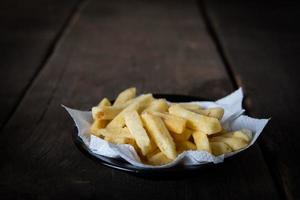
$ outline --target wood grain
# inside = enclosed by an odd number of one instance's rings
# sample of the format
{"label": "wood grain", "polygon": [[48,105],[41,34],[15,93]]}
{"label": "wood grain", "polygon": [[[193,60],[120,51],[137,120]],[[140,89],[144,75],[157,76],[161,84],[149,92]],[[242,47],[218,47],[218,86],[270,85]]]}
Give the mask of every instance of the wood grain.
{"label": "wood grain", "polygon": [[0,170],[1,178],[2,196],[9,198],[60,198],[143,199],[278,199],[278,195],[263,158],[257,145],[220,165],[200,171],[195,176],[176,180],[152,180],[133,176],[101,166],[86,157],[77,149],[72,140],[71,133],[74,129],[73,123],[59,104],[63,104],[80,109],[87,110],[104,96],[112,98],[121,90],[130,86],[137,86],[139,92],[174,93],[195,95],[215,99],[234,91],[221,60],[207,31],[195,1],[132,1],[122,2],[112,1],[107,2],[89,1],[82,7],[61,39],[54,53],[28,91],[13,117],[4,128],[0,141],[2,145],[0,155],[6,162],[2,164]]}
{"label": "wood grain", "polygon": [[46,58],[51,52],[55,41],[67,19],[78,2],[78,0],[63,1],[55,0],[37,0],[21,1],[1,0],[0,5],[0,59],[1,63],[0,72],[0,78],[1,82],[0,87],[0,110],[0,127],[2,127],[5,122],[9,118],[28,87],[43,64]]}
{"label": "wood grain", "polygon": [[299,90],[300,80],[298,77],[300,71],[299,67],[300,61],[299,56],[300,48],[299,44],[300,38],[300,29],[298,25],[300,16],[299,9],[299,5],[294,2],[276,2],[263,4],[255,2],[241,3],[237,1],[230,1],[225,3],[220,1],[206,1],[209,16],[219,38],[232,69],[236,76],[236,80],[238,84],[244,87],[248,98],[247,105],[253,115],[261,117],[272,117],[270,123],[259,141],[261,147],[266,160],[283,198],[290,199],[300,199],[300,194],[299,189],[300,181],[297,157],[300,151],[300,147],[297,143],[300,139],[298,131],[300,109],[298,105],[300,94]]}

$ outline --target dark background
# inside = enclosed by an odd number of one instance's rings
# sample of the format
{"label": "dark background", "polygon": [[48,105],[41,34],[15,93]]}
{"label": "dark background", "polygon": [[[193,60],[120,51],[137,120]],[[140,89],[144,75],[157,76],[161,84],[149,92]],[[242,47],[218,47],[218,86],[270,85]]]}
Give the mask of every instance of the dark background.
{"label": "dark background", "polygon": [[[300,199],[300,187],[298,159],[300,136],[299,132],[300,100],[299,86],[300,44],[300,8],[296,1],[270,1],[200,0],[155,0],[151,1],[135,0],[124,1],[70,0],[0,0],[0,154],[0,199],[65,199],[69,197],[76,199],[215,199]],[[140,92],[171,93],[190,95],[216,99],[227,94],[242,86],[246,95],[245,106],[249,115],[262,118],[272,118],[256,145],[222,164],[202,170],[192,176],[179,179],[162,179],[154,180],[134,176],[102,166],[88,158],[77,149],[73,142],[71,134],[74,129],[72,122],[60,105],[64,104],[80,109],[87,110],[103,96],[113,98],[120,90],[135,85]]]}

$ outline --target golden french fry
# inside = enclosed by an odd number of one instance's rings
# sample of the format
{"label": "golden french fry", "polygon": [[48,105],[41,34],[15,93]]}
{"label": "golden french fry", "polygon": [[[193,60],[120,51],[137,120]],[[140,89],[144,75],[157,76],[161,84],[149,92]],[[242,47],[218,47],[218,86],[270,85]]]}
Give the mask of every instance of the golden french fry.
{"label": "golden french fry", "polygon": [[175,142],[181,142],[189,140],[189,139],[191,136],[193,132],[193,131],[189,129],[185,129],[181,134],[173,133],[171,131],[171,136],[172,136]]}
{"label": "golden french fry", "polygon": [[136,88],[134,87],[130,87],[132,88],[129,88],[121,92],[118,96],[113,105],[115,106],[124,104],[126,102],[132,99],[136,96]]}
{"label": "golden french fry", "polygon": [[168,105],[167,101],[164,99],[159,99],[152,101],[152,102],[145,110],[145,112],[148,111],[166,112],[167,111],[169,106]]}
{"label": "golden french fry", "polygon": [[114,144],[129,144],[133,146],[134,148],[135,144],[135,140],[133,138],[121,137],[104,137],[105,140]]}
{"label": "golden french fry", "polygon": [[226,137],[219,136],[211,138],[210,137],[210,141],[213,142],[223,142],[233,149],[234,151],[239,150],[246,147],[248,144],[245,140],[240,138],[234,137]]}
{"label": "golden french fry", "polygon": [[106,98],[104,98],[99,102],[98,107],[111,106],[111,102]]}
{"label": "golden french fry", "polygon": [[148,159],[154,155],[160,152],[161,152],[157,146],[156,147],[155,149],[151,149],[153,150],[146,155],[147,159]]}
{"label": "golden french fry", "polygon": [[[177,104],[178,104],[184,108],[190,110],[197,110],[201,109],[202,111],[203,107],[197,104],[193,103],[175,103]],[[175,105],[176,104],[174,103],[171,105]]]}
{"label": "golden french fry", "polygon": [[242,139],[249,143],[251,140],[251,132],[248,131],[250,130],[242,129],[241,130],[230,132],[223,134],[219,135],[222,137],[233,137]]}
{"label": "golden french fry", "polygon": [[232,150],[226,143],[222,142],[210,142],[210,146],[212,151],[212,154],[216,156],[231,152],[232,152]]}
{"label": "golden french fry", "polygon": [[90,128],[91,133],[95,134],[98,129],[103,128],[108,124],[108,121],[106,120],[98,119],[96,115],[100,108],[107,106],[110,106],[111,105],[109,100],[106,98],[105,98],[101,100],[97,107],[93,107],[92,110],[92,116],[94,120],[94,121]]}
{"label": "golden french fry", "polygon": [[184,142],[180,142],[176,143],[176,148],[178,153],[182,153],[183,151],[192,150],[197,150],[197,148],[195,144],[189,141],[182,141]]}
{"label": "golden french fry", "polygon": [[146,112],[142,114],[142,118],[144,122],[146,128],[151,137],[157,145],[160,150],[169,158],[171,159],[175,159],[176,157],[176,150],[174,141],[161,118],[158,117],[150,114]]}
{"label": "golden french fry", "polygon": [[163,165],[168,163],[172,161],[172,159],[169,159],[164,153],[160,152],[159,152],[154,155],[148,158],[148,163],[152,165]]}
{"label": "golden french fry", "polygon": [[221,120],[224,114],[224,109],[219,107],[215,107],[217,108],[200,109],[196,110],[190,110],[196,113],[210,117],[216,118],[220,120]]}
{"label": "golden french fry", "polygon": [[106,126],[108,122],[107,120],[103,120],[95,119],[90,128],[90,132],[95,135],[98,136],[97,134],[96,134],[99,129],[105,128],[105,126]]}
{"label": "golden french fry", "polygon": [[118,127],[112,127],[110,128],[105,128],[97,130],[95,134],[96,136],[100,136],[112,138],[123,137],[134,139],[134,138],[130,132],[129,131],[127,127],[122,128]]}
{"label": "golden french fry", "polygon": [[125,117],[125,123],[128,128],[130,132],[133,136],[138,146],[141,150],[142,154],[145,155],[151,150],[151,142],[149,137],[148,136],[148,135],[143,127],[143,125],[139,115],[136,110],[131,112],[128,112]]}
{"label": "golden french fry", "polygon": [[201,150],[206,151],[211,153],[211,149],[210,147],[208,138],[206,134],[200,131],[195,131],[192,135],[194,139],[195,145],[196,143],[197,150]]}
{"label": "golden french fry", "polygon": [[149,112],[152,114],[158,116],[162,118],[165,124],[168,129],[169,130],[175,133],[181,134],[185,129],[187,121],[187,120],[181,117],[180,117],[166,113],[154,112]]}
{"label": "golden french fry", "polygon": [[178,105],[173,105],[170,107],[169,108],[169,112],[174,115],[182,117],[186,119],[187,119],[187,127],[192,129],[194,130],[198,130],[208,135],[216,133],[222,130],[221,124],[220,123],[218,119],[198,114],[188,110],[177,104]]}
{"label": "golden french fry", "polygon": [[140,111],[146,107],[151,103],[153,99],[152,94],[144,94],[146,95],[141,95],[138,97],[129,105],[118,114],[107,126],[108,127],[122,127],[125,125],[125,121],[124,118],[127,113],[135,110],[139,112]]}
{"label": "golden french fry", "polygon": [[97,119],[102,119],[111,120],[115,118],[125,107],[123,106],[106,106],[102,107],[97,107],[92,109],[93,116]]}

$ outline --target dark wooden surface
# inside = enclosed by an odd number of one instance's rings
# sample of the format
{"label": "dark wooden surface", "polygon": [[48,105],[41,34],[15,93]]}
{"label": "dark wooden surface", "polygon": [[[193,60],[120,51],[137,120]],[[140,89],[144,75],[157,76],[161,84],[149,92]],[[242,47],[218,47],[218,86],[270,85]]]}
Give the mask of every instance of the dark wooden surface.
{"label": "dark wooden surface", "polygon": [[61,0],[38,0],[22,1],[0,0],[0,59],[1,63],[0,72],[0,78],[1,82],[0,87],[0,128],[10,118],[14,111],[15,106],[19,103],[29,86],[44,64],[47,58],[51,53],[56,41],[60,35],[65,23],[68,19],[79,0],[59,1]]}
{"label": "dark wooden surface", "polygon": [[215,1],[207,1],[207,9],[213,26],[222,45],[235,77],[236,82],[244,87],[248,98],[246,102],[250,112],[254,116],[258,116],[273,117],[265,132],[259,141],[260,146],[271,173],[276,182],[281,194],[288,199],[300,199],[300,193],[299,189],[300,183],[299,167],[297,157],[299,157],[300,147],[297,143],[300,139],[298,131],[300,108],[298,105],[300,98],[300,90],[299,92],[300,81],[299,76],[300,70],[299,66],[300,62],[300,31],[299,20],[300,18],[299,5],[294,2],[267,3],[263,4],[255,2],[242,3],[237,1],[228,1],[222,3]]}
{"label": "dark wooden surface", "polygon": [[[296,89],[297,79],[295,63],[296,62],[297,36],[292,27],[292,17],[286,16],[287,23],[285,32],[275,25],[264,26],[260,18],[264,18],[263,9],[259,12],[255,7],[266,9],[266,13],[272,13],[273,9],[253,4],[254,13],[245,5],[234,2],[227,4],[221,2],[171,1],[95,1],[90,0],[81,2],[65,1],[61,4],[49,3],[57,6],[54,13],[44,16],[44,4],[31,1],[27,6],[31,13],[7,11],[3,25],[19,26],[18,22],[9,20],[10,15],[22,19],[32,15],[33,11],[38,9],[39,23],[27,22],[34,28],[7,29],[5,35],[18,35],[23,38],[38,38],[41,30],[40,26],[45,25],[46,30],[52,33],[42,42],[34,41],[40,45],[34,52],[28,51],[23,52],[24,59],[1,68],[2,83],[16,87],[10,100],[4,99],[10,87],[1,87],[1,98],[4,102],[2,106],[5,112],[0,140],[0,154],[2,161],[0,167],[0,199],[65,199],[69,197],[77,199],[243,199],[297,199],[298,195],[296,189],[299,185],[296,162],[289,156],[285,157],[286,152],[296,157],[299,149],[292,141],[299,139],[296,132],[297,116],[299,109],[295,108],[298,96]],[[136,86],[140,92],[171,93],[201,96],[216,99],[233,91],[239,85],[244,86],[248,97],[247,105],[250,113],[256,116],[276,118],[265,132],[257,145],[219,165],[205,169],[194,175],[179,179],[161,179],[155,180],[138,177],[104,167],[89,159],[77,149],[72,140],[71,133],[74,129],[72,122],[60,105],[64,104],[80,109],[87,110],[103,96],[112,98],[121,90],[130,86]],[[4,52],[9,56],[1,56],[1,63],[12,63],[18,53],[17,49],[28,48],[27,43],[17,43],[13,36],[10,40],[20,46]],[[14,76],[2,76],[2,71],[19,71],[20,63],[30,69],[19,72],[27,76],[16,83],[12,82]],[[16,3],[9,3],[4,10],[17,10]],[[269,83],[265,78],[268,71],[274,70],[269,76]],[[282,104],[284,97],[290,102],[286,105]],[[273,22],[269,17],[265,18],[266,22]],[[285,18],[278,22],[284,26]],[[260,26],[265,32],[261,33]],[[290,42],[285,44],[287,38]]]}

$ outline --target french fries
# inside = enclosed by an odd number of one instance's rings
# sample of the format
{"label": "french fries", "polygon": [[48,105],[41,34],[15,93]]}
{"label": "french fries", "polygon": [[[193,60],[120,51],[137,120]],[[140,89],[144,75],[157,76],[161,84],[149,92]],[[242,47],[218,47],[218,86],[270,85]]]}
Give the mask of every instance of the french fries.
{"label": "french fries", "polygon": [[159,99],[152,101],[153,102],[149,105],[150,106],[146,108],[145,111],[152,111],[163,112],[167,112],[169,106],[168,105],[167,101],[164,99]]}
{"label": "french fries", "polygon": [[163,165],[172,162],[181,153],[185,151],[205,151],[217,156],[239,150],[245,148],[251,142],[252,136],[251,131],[244,129],[232,131],[225,130],[221,125],[220,120],[222,119],[224,112],[223,108],[210,108],[206,109],[195,103],[169,103],[164,99],[157,99],[153,98],[152,94],[145,94],[136,96],[136,88],[129,88],[120,93],[113,104],[106,98],[102,99],[97,106],[92,107],[92,113],[93,121],[90,127],[90,133],[105,140],[114,144],[127,144],[132,146],[141,158],[142,162],[152,165]]}
{"label": "french fries", "polygon": [[138,111],[139,111],[146,107],[152,102],[153,98],[151,94],[144,94],[146,95],[141,95],[129,105],[116,116],[107,126],[110,127],[122,127],[125,125],[125,121],[124,118],[127,113],[135,110]]}
{"label": "french fries", "polygon": [[138,111],[134,111],[129,113],[125,116],[125,123],[131,133],[135,139],[138,146],[141,150],[142,154],[145,156],[151,149],[151,142],[149,137],[148,136],[148,135],[143,127],[143,125],[139,115],[137,112]]}
{"label": "french fries", "polygon": [[169,112],[180,117],[188,119],[187,120],[187,127],[193,130],[196,130],[201,131],[208,135],[216,133],[222,130],[222,128],[219,120],[215,118],[209,117],[203,115],[197,114],[193,112],[186,109],[179,105],[173,105],[169,108]]}
{"label": "french fries", "polygon": [[187,121],[187,120],[181,117],[180,117],[173,115],[165,113],[157,112],[151,112],[151,114],[153,114],[157,116],[162,118],[165,124],[168,129],[169,130],[175,133],[181,134],[185,129]]}
{"label": "french fries", "polygon": [[150,157],[148,159],[149,164],[154,165],[163,165],[168,163],[172,161],[172,159],[169,159],[166,155],[161,152],[159,152]]}
{"label": "french fries", "polygon": [[197,150],[208,151],[206,152],[211,152],[211,150],[208,138],[206,134],[200,131],[194,131],[192,135],[194,139],[195,145],[196,143]]}
{"label": "french fries", "polygon": [[174,141],[179,142],[181,142],[189,140],[193,132],[193,131],[189,129],[185,129],[182,134],[172,133],[171,131]]}
{"label": "french fries", "polygon": [[210,146],[213,154],[217,156],[220,155],[227,153],[232,152],[232,150],[226,143],[222,142],[210,142]]}
{"label": "french fries", "polygon": [[166,127],[162,119],[156,116],[152,115],[148,113],[143,113],[142,116],[145,126],[149,133],[160,150],[170,159],[175,159],[176,157],[176,149],[174,141]]}
{"label": "french fries", "polygon": [[132,87],[133,88],[129,88],[120,93],[115,101],[113,105],[115,106],[120,105],[121,105],[132,99],[136,96],[136,88]]}

